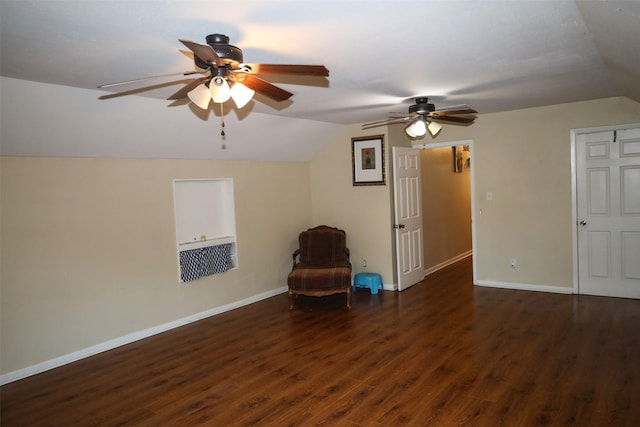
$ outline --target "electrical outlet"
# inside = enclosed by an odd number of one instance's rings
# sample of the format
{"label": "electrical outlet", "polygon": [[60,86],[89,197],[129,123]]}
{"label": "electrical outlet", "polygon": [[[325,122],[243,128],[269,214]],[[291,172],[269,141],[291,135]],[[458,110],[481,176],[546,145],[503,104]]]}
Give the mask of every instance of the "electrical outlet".
{"label": "electrical outlet", "polygon": [[517,265],[517,260],[515,258],[511,258],[510,260],[510,264],[511,268],[514,268],[515,269]]}
{"label": "electrical outlet", "polygon": [[367,263],[366,259],[363,259],[362,262],[362,267],[365,268],[367,267]]}

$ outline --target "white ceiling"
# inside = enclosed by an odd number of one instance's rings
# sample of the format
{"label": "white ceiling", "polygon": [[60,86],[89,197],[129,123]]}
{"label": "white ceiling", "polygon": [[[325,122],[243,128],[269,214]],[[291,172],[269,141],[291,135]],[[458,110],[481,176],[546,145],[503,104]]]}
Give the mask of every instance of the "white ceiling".
{"label": "white ceiling", "polygon": [[[228,34],[232,43],[243,50],[246,62],[309,64],[324,64],[330,71],[330,78],[305,81],[295,86],[281,77],[269,79],[295,94],[291,100],[280,104],[258,97],[248,107],[256,112],[342,124],[349,124],[384,119],[392,111],[405,112],[413,96],[428,95],[437,107],[465,103],[484,113],[623,95],[640,102],[640,1],[601,0],[595,1],[571,0],[450,1],[400,0],[393,1],[353,0],[170,1],[24,0],[0,0],[1,76],[94,90],[97,98],[112,93],[95,89],[101,84],[194,69],[178,37],[203,42],[208,33]],[[165,98],[180,88],[178,83],[139,92],[135,96]],[[127,91],[174,80],[161,79],[111,90]]]}

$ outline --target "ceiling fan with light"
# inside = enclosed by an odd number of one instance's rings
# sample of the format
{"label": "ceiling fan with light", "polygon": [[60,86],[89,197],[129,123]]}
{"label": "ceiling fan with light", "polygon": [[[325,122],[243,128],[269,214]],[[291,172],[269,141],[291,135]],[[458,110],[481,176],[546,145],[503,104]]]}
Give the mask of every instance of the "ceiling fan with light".
{"label": "ceiling fan with light", "polygon": [[272,74],[327,77],[330,73],[324,65],[300,65],[276,64],[244,63],[242,49],[229,44],[229,37],[221,34],[211,34],[206,37],[206,45],[188,40],[180,39],[178,40],[194,53],[194,63],[196,70],[101,85],[97,88],[106,88],[163,77],[176,76],[201,75],[167,98],[172,101],[188,97],[194,104],[203,109],[207,109],[211,101],[220,105],[232,98],[238,108],[245,106],[252,98],[256,92],[279,102],[289,99],[293,94],[256,75]]}
{"label": "ceiling fan with light", "polygon": [[399,123],[406,123],[405,131],[407,135],[413,138],[418,138],[424,136],[428,130],[432,136],[436,136],[442,128],[441,124],[449,124],[468,125],[473,123],[477,117],[477,111],[464,104],[457,105],[436,109],[434,104],[428,102],[428,97],[416,97],[415,104],[410,106],[407,113],[390,113],[389,119],[368,123],[362,125],[362,129],[369,129],[375,127]]}

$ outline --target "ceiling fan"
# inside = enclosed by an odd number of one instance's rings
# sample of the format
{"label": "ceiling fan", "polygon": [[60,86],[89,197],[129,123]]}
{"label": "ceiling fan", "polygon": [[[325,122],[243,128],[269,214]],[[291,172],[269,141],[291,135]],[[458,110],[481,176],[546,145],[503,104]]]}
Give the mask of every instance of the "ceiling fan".
{"label": "ceiling fan", "polygon": [[196,105],[203,109],[207,109],[211,100],[215,103],[222,104],[231,98],[240,109],[247,104],[256,92],[279,102],[289,99],[293,94],[256,75],[274,74],[327,77],[330,71],[323,65],[300,65],[276,64],[244,63],[242,49],[229,44],[229,37],[221,34],[211,34],[206,37],[206,45],[188,40],[180,39],[178,40],[194,53],[194,63],[196,70],[113,83],[98,86],[98,88],[107,88],[156,78],[181,75],[201,75],[167,98],[171,101],[187,97]]}
{"label": "ceiling fan", "polygon": [[428,102],[428,97],[416,97],[415,104],[410,106],[407,113],[390,113],[389,119],[364,124],[361,128],[365,129],[392,124],[401,123],[406,123],[405,131],[410,137],[414,138],[423,137],[428,129],[432,136],[436,136],[442,127],[440,123],[447,124],[469,125],[473,123],[477,117],[477,111],[464,104],[457,105],[436,109],[434,104]]}

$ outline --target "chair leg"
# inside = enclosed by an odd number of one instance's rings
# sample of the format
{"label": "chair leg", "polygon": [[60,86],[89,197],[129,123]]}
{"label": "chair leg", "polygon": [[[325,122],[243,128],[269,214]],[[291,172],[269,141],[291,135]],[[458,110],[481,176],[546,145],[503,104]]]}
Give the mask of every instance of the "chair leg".
{"label": "chair leg", "polygon": [[347,291],[347,307],[349,311],[351,307],[351,298],[352,294],[351,289],[350,287]]}
{"label": "chair leg", "polygon": [[290,290],[288,293],[289,297],[290,309],[289,307],[290,311],[294,309],[294,296],[292,291]]}

